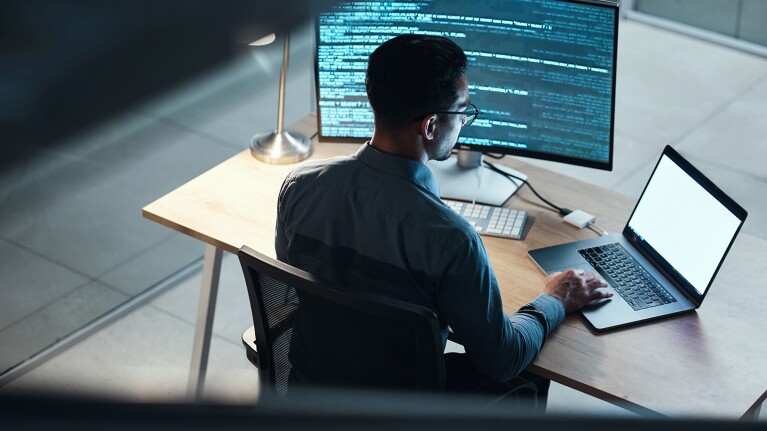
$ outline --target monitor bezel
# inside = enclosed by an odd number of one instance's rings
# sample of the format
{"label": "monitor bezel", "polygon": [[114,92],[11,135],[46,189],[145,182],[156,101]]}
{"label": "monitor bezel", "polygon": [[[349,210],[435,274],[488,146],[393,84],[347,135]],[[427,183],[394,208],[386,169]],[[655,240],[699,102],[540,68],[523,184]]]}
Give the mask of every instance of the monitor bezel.
{"label": "monitor bezel", "polygon": [[[613,9],[614,42],[611,104],[612,104],[610,124],[609,155],[607,161],[603,162],[515,148],[510,147],[488,146],[474,144],[456,143],[454,149],[460,150],[477,151],[484,153],[517,156],[557,162],[609,171],[613,170],[615,123],[615,112],[617,64],[619,13],[619,2],[596,0],[557,0],[562,2],[582,4]],[[320,14],[315,16],[315,43],[314,56],[315,90],[317,130],[317,138],[319,143],[356,143],[361,144],[369,141],[371,137],[360,138],[356,137],[340,137],[323,135],[322,116],[320,102],[319,69],[319,60],[318,55],[320,32]]]}

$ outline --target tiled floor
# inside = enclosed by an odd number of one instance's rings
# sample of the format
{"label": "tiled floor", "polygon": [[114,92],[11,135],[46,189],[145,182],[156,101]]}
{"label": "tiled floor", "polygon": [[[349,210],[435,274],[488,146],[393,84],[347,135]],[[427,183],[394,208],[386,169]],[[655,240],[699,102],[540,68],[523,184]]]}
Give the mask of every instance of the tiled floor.
{"label": "tiled floor", "polygon": [[[53,151],[40,151],[36,159],[0,176],[0,267],[4,276],[0,305],[0,341],[5,346],[0,355],[0,368],[7,367],[160,280],[203,254],[201,244],[141,218],[139,208],[245,147],[254,132],[268,129],[275,121],[276,84],[281,53],[278,47],[267,47],[252,58],[244,58],[139,108]],[[541,161],[530,162],[635,196],[640,192],[663,146],[672,144],[750,211],[744,232],[767,239],[767,162],[765,113],[767,109],[767,60],[633,22],[622,21],[619,42],[615,169],[607,172]],[[46,389],[142,400],[183,398],[185,391],[200,281],[200,272],[4,387],[1,391]],[[250,319],[243,279],[234,255],[224,258],[206,393],[207,398],[230,402],[252,402],[257,396],[257,374],[245,357],[239,338]],[[305,29],[294,34],[286,123],[299,119],[311,110],[311,32]],[[626,414],[624,410],[554,383],[550,397],[550,410]],[[47,337],[34,337],[41,330]]]}
{"label": "tiled floor", "polygon": [[[3,276],[0,292],[0,341],[5,346],[0,352],[0,374],[203,256],[199,242],[142,218],[140,208],[247,147],[250,137],[256,132],[272,129],[276,123],[277,87],[282,50],[278,43],[236,60],[211,73],[54,146],[19,148],[27,154],[21,161],[0,173],[0,266]],[[292,63],[287,101],[286,122],[294,122],[309,112],[311,39],[307,28],[294,37]],[[73,297],[88,288],[90,301],[74,304]]]}

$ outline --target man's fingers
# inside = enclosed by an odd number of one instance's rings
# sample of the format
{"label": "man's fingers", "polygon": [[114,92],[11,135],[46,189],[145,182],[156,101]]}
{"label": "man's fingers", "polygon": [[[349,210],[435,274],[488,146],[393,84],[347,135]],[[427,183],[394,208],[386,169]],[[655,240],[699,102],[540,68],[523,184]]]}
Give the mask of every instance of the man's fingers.
{"label": "man's fingers", "polygon": [[607,282],[600,278],[596,278],[596,279],[590,281],[588,284],[592,289],[603,288],[608,286]]}
{"label": "man's fingers", "polygon": [[584,277],[587,282],[590,282],[595,280],[600,282],[606,284],[602,278],[597,273],[593,272],[588,272],[584,274]]}
{"label": "man's fingers", "polygon": [[598,288],[591,291],[590,296],[592,300],[607,298],[612,297],[613,293],[610,291],[603,288]]}
{"label": "man's fingers", "polygon": [[565,271],[565,275],[568,277],[579,277],[583,276],[585,272],[583,269],[577,268],[570,268]]}

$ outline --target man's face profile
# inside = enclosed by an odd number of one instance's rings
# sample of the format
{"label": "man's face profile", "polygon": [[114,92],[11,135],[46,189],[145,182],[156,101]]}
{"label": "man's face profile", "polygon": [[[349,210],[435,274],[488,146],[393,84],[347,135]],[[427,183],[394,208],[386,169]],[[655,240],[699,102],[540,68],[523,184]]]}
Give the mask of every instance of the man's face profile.
{"label": "man's face profile", "polygon": [[[446,160],[450,157],[452,150],[456,143],[463,125],[464,115],[444,114],[440,114],[438,120],[438,126],[435,132],[436,135],[434,145],[430,155],[430,159],[440,161]],[[457,112],[463,111],[468,107],[469,101],[468,81],[466,76],[463,75],[459,78],[456,102],[447,110]]]}

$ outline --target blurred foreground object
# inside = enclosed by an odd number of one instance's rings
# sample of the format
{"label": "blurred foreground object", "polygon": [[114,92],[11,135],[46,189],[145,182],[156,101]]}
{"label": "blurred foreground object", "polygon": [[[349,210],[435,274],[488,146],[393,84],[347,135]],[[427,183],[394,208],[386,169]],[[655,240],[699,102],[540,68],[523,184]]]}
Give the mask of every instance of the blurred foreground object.
{"label": "blurred foreground object", "polygon": [[147,2],[124,0],[108,1],[8,0],[0,3],[0,156],[12,155],[14,145],[47,145],[174,85],[241,52],[245,44],[274,32],[283,31],[333,4],[333,0],[283,0],[279,2],[260,0],[234,0],[222,3],[199,0],[181,2],[166,0]]}

